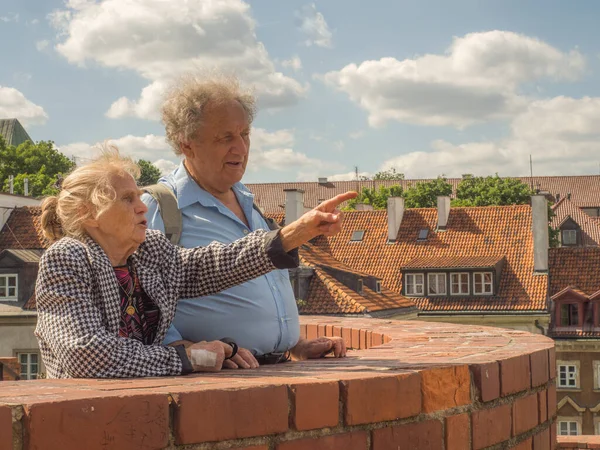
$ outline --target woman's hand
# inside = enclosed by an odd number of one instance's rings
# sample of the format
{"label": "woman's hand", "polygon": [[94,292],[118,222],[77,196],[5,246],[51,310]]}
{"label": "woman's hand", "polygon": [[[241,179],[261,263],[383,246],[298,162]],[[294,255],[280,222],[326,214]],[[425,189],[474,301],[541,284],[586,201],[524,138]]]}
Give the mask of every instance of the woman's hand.
{"label": "woman's hand", "polygon": [[186,351],[188,358],[192,364],[194,372],[214,372],[219,371],[224,368],[235,369],[241,368],[244,369],[256,368],[260,365],[253,355],[249,350],[242,348],[238,348],[237,354],[232,358],[227,360],[232,354],[233,348],[228,344],[221,341],[202,342],[192,343],[186,340]]}
{"label": "woman's hand", "polygon": [[343,213],[337,209],[340,204],[357,196],[356,192],[350,191],[323,202],[312,210],[306,213],[297,220],[281,229],[281,239],[284,251],[288,252],[293,249],[298,247],[315,237],[320,235],[331,236],[337,234],[341,229],[343,217]]}

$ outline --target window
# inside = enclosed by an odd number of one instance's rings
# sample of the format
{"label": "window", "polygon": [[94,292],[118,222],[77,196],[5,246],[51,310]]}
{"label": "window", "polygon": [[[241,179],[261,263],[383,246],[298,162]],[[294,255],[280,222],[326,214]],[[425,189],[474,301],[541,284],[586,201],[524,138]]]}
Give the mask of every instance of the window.
{"label": "window", "polygon": [[560,309],[560,326],[579,326],[579,305],[575,303],[572,304],[561,304]]}
{"label": "window", "polygon": [[377,293],[381,293],[381,281],[377,280],[375,284],[375,292]]}
{"label": "window", "polygon": [[442,273],[429,273],[428,276],[428,295],[446,295],[447,292],[446,287],[446,274]]}
{"label": "window", "polygon": [[421,229],[418,236],[417,241],[423,241],[427,240],[429,230],[427,229]]}
{"label": "window", "polygon": [[405,295],[423,295],[424,291],[424,274],[405,274],[405,281],[406,279],[405,288]]}
{"label": "window", "polygon": [[578,388],[578,366],[575,364],[563,363],[558,365],[559,370],[558,371],[558,388]]}
{"label": "window", "polygon": [[364,230],[356,230],[358,231],[353,231],[353,232],[350,239],[351,242],[357,242],[362,241],[364,236],[365,232]]}
{"label": "window", "polygon": [[493,292],[493,276],[492,272],[481,272],[477,273],[474,273],[474,294],[479,295],[491,295]]}
{"label": "window", "polygon": [[562,230],[561,234],[562,236],[562,245],[568,246],[571,245],[576,245],[577,243],[577,231],[575,230]]}
{"label": "window", "polygon": [[469,273],[451,273],[451,295],[469,295]]}
{"label": "window", "polygon": [[18,295],[17,282],[18,276],[15,274],[9,274],[5,275],[1,274],[0,277],[0,300],[18,300]]}
{"label": "window", "polygon": [[579,435],[579,425],[577,421],[562,420],[558,422],[558,434],[563,436],[572,435]]}
{"label": "window", "polygon": [[39,354],[35,353],[19,353],[18,356],[21,367],[21,371],[20,376],[21,380],[32,380],[37,379],[39,365],[38,367]]}
{"label": "window", "polygon": [[362,279],[358,279],[357,284],[357,292],[361,294],[363,293],[363,281]]}

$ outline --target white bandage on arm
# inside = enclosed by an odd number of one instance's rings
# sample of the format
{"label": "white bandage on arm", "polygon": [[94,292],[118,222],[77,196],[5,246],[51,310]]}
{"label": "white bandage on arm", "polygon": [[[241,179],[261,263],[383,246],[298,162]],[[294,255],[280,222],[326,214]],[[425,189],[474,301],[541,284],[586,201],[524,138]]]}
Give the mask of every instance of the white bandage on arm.
{"label": "white bandage on arm", "polygon": [[191,360],[192,366],[197,367],[204,367],[211,368],[215,367],[217,359],[217,354],[213,352],[207,350],[201,349],[191,349]]}

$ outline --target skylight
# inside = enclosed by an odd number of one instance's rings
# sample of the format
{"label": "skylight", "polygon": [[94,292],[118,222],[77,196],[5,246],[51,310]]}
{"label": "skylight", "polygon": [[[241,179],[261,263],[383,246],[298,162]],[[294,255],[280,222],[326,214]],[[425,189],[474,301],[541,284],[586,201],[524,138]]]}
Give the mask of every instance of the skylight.
{"label": "skylight", "polygon": [[358,242],[362,241],[364,236],[365,232],[364,230],[356,230],[355,232],[354,230],[350,239],[351,242]]}
{"label": "skylight", "polygon": [[418,236],[417,241],[423,241],[427,240],[429,229],[421,229]]}

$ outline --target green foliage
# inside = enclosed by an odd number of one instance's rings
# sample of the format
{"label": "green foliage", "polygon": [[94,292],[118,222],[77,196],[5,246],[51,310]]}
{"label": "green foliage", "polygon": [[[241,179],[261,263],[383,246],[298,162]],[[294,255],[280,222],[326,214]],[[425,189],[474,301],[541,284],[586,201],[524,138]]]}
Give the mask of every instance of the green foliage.
{"label": "green foliage", "polygon": [[391,168],[385,171],[381,171],[376,173],[373,178],[373,180],[404,180],[405,177],[403,173],[398,173],[395,167],[391,167]]}
{"label": "green foliage", "polygon": [[396,197],[403,196],[403,191],[402,187],[398,185],[395,185],[390,187],[380,186],[379,189],[363,187],[357,198],[350,200],[344,210],[355,210],[358,203],[363,203],[372,205],[374,209],[386,209],[387,205],[387,200],[389,196]]}
{"label": "green foliage", "polygon": [[427,182],[417,183],[409,187],[405,192],[405,206],[408,208],[418,208],[437,207],[437,196],[451,196],[452,192],[452,185],[447,182],[445,178],[441,176],[433,180]]}
{"label": "green foliage", "polygon": [[24,194],[24,179],[29,178],[29,195],[36,197],[51,194],[57,192],[56,184],[59,175],[64,175],[71,171],[74,165],[71,160],[54,148],[53,141],[42,141],[35,143],[28,141],[23,143],[17,147],[7,145],[4,139],[0,135],[0,185],[5,193],[9,191],[9,176],[14,175],[14,193]]}
{"label": "green foliage", "polygon": [[137,183],[140,187],[156,184],[161,176],[161,172],[155,165],[150,162],[146,160],[140,159],[137,163],[141,170],[141,174],[139,179]]}
{"label": "green foliage", "polygon": [[559,236],[560,232],[560,229],[555,229],[550,225],[552,220],[555,216],[554,210],[552,209],[552,205],[549,201],[548,205],[549,235],[549,248],[556,248],[560,246]]}
{"label": "green foliage", "polygon": [[500,178],[497,173],[495,176],[480,177],[476,177],[469,175],[464,177],[457,187],[456,198],[453,202],[453,206],[480,206],[503,205],[526,204],[530,202],[530,197],[533,193],[531,189],[528,185],[517,179],[505,178]]}

